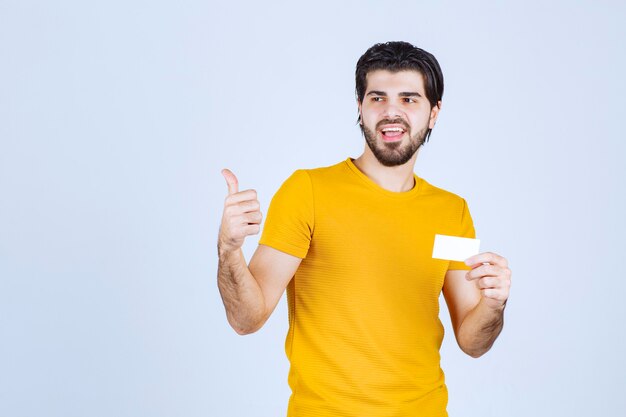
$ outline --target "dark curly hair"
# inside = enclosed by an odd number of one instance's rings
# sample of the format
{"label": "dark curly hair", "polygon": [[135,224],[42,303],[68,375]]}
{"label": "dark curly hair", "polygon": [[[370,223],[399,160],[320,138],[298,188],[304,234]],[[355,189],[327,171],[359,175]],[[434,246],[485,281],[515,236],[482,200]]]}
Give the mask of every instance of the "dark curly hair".
{"label": "dark curly hair", "polygon": [[[366,77],[369,72],[377,70],[384,70],[395,72],[406,70],[415,70],[423,75],[425,83],[425,94],[432,108],[442,99],[444,88],[443,74],[436,58],[430,53],[407,42],[399,41],[379,43],[369,48],[360,58],[357,63],[355,76],[356,80],[356,96],[359,103],[363,101],[366,89]],[[426,136],[426,141],[432,132],[430,128]],[[357,123],[361,123],[361,117],[359,113]]]}

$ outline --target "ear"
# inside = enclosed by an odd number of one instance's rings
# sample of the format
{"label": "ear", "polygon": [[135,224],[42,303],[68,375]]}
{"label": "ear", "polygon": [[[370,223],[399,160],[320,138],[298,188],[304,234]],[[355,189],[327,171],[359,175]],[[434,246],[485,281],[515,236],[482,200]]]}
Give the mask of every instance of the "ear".
{"label": "ear", "polygon": [[438,101],[436,106],[433,106],[430,113],[429,126],[430,129],[433,129],[437,120],[440,109],[441,110],[442,100]]}
{"label": "ear", "polygon": [[362,125],[363,125],[362,110],[362,103],[357,99],[358,110],[359,116],[359,124]]}

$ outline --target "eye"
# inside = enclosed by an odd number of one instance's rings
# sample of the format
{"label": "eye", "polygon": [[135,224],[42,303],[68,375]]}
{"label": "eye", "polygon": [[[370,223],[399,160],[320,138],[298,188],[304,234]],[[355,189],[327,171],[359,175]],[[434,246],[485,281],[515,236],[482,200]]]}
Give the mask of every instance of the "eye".
{"label": "eye", "polygon": [[382,97],[372,97],[371,101],[376,102],[380,102],[384,100],[384,98]]}
{"label": "eye", "polygon": [[415,103],[417,102],[414,98],[410,97],[405,97],[404,100],[405,103]]}

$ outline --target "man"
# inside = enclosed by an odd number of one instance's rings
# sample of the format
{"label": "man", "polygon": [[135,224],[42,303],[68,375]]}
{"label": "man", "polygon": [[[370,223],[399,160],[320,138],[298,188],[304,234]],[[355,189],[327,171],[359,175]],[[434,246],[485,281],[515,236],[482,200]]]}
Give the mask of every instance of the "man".
{"label": "man", "polygon": [[433,186],[413,173],[419,147],[427,140],[440,112],[444,78],[433,55],[406,42],[390,42],[373,46],[357,61],[356,88],[360,127],[367,143],[361,156],[329,167],[295,171],[274,196],[257,250],[247,266],[241,250],[245,236],[259,232],[262,216],[254,190],[239,191],[236,177],[228,170],[222,171],[229,187],[218,240],[218,284],[230,325],[241,335],[255,332],[266,322],[287,287],[290,324],[285,346],[291,365],[288,379],[292,390],[288,411],[288,417],[362,416],[446,416],[447,392],[438,354],[444,331],[438,316],[438,296],[443,292],[460,349],[475,358],[489,350],[502,329],[504,308],[509,295],[510,275],[506,259],[493,253],[481,253],[461,262],[431,258],[435,233],[474,238],[474,228],[467,205],[461,197]]}

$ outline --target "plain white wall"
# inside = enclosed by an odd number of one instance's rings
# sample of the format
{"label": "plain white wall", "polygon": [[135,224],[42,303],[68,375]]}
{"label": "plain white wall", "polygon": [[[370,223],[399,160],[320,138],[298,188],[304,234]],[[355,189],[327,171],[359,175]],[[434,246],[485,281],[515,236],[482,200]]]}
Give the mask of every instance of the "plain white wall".
{"label": "plain white wall", "polygon": [[[444,70],[445,88],[442,113],[432,136],[418,158],[416,173],[433,183],[467,198],[484,249],[499,252],[510,260],[514,280],[503,333],[490,352],[476,361],[461,353],[454,341],[444,303],[441,310],[447,333],[441,355],[450,393],[450,416],[576,416],[625,414],[624,280],[621,275],[625,224],[624,123],[626,10],[621,2],[419,2],[295,2],[127,1],[87,2],[1,1],[0,14],[0,416],[284,416],[289,393],[284,342],[288,322],[284,298],[261,332],[241,338],[228,327],[216,283],[216,239],[226,188],[219,169],[227,166],[239,176],[241,188],[256,188],[265,212],[273,193],[294,169],[329,165],[360,154],[364,145],[356,121],[353,72],[357,59],[372,43],[405,39],[435,54]],[[249,238],[243,248],[249,260],[259,238]]]}

